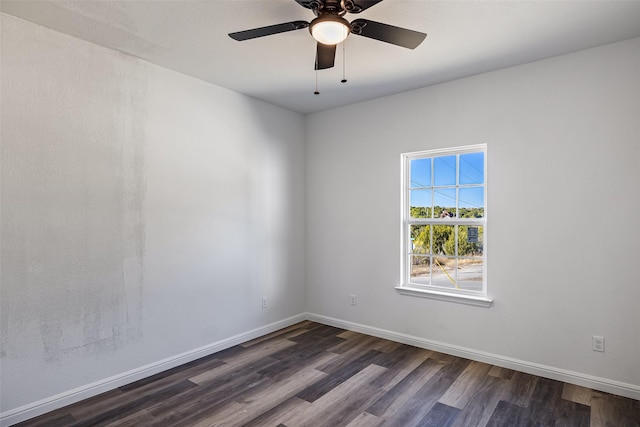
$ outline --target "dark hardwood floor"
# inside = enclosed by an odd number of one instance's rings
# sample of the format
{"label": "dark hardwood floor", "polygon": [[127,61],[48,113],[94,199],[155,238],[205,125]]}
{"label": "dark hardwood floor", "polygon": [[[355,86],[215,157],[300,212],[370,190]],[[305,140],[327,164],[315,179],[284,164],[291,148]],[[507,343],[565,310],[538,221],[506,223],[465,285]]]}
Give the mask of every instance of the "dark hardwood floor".
{"label": "dark hardwood floor", "polygon": [[282,330],[19,424],[25,426],[287,426],[368,426],[593,426],[640,427],[640,402],[556,381],[311,322],[304,322]]}

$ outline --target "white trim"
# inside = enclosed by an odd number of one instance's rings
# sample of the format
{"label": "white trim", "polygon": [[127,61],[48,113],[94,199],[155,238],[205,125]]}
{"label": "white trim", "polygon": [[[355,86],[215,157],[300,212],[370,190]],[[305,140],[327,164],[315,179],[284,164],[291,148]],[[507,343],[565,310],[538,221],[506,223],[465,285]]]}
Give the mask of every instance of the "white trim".
{"label": "white trim", "polygon": [[461,293],[451,293],[443,291],[437,291],[433,289],[423,289],[405,286],[396,286],[395,289],[401,294],[410,296],[414,296],[433,299],[443,301],[459,303],[475,306],[489,308],[492,304],[493,300],[482,296],[469,295]]}
{"label": "white trim", "polygon": [[377,337],[418,347],[436,351],[519,371],[538,376],[552,379],[630,398],[640,400],[640,385],[631,384],[549,366],[490,353],[396,332],[311,313],[307,313],[307,319],[312,321]]}
{"label": "white trim", "polygon": [[[402,295],[416,296],[436,299],[441,301],[458,302],[477,306],[490,307],[492,302],[488,297],[487,278],[487,193],[488,186],[487,177],[487,143],[473,145],[406,153],[401,153],[401,221],[400,244],[401,249],[400,278],[401,286],[396,288]],[[482,258],[483,267],[482,278],[482,291],[479,296],[474,295],[467,297],[468,293],[463,290],[455,289],[444,291],[431,283],[433,279],[433,265],[432,260],[435,255],[433,245],[434,227],[430,227],[430,246],[426,253],[415,253],[411,243],[411,226],[440,224],[454,227],[456,245],[455,254],[446,256],[455,260],[455,279],[450,279],[458,284],[458,262],[460,258],[458,251],[458,226],[469,225],[483,227],[484,232]],[[459,193],[461,188],[482,188],[484,197],[483,204],[484,214],[482,218],[459,218],[460,200]],[[460,184],[460,156],[471,153],[483,153],[483,180],[481,184]],[[412,218],[410,212],[410,192],[417,188],[431,189],[431,210],[432,218]],[[433,218],[435,206],[435,193],[437,188],[455,189],[455,202],[456,216],[452,218]],[[455,184],[449,185],[435,185],[435,158],[445,155],[455,156],[456,167]],[[413,256],[426,256],[430,260],[429,267],[429,284],[424,285],[424,292],[422,287],[411,286],[411,261]],[[418,159],[429,159],[431,163],[430,171],[431,175],[429,185],[421,183],[419,187],[415,187],[411,180],[411,162]],[[456,298],[453,294],[460,294],[461,298]]]}
{"label": "white trim", "polygon": [[197,348],[117,375],[82,386],[0,414],[0,427],[6,427],[32,418],[105,392],[195,360],[276,331],[306,320],[306,315],[302,313],[249,331],[244,332],[208,345]]}
{"label": "white trim", "polygon": [[586,387],[634,399],[640,400],[640,386],[607,379],[530,362],[431,340],[316,314],[310,313],[301,314],[248,331],[214,343],[99,381],[5,412],[0,415],[0,427],[6,427],[83,400],[104,392],[150,376],[264,335],[306,320],[312,321],[402,343],[474,360],[531,374]]}

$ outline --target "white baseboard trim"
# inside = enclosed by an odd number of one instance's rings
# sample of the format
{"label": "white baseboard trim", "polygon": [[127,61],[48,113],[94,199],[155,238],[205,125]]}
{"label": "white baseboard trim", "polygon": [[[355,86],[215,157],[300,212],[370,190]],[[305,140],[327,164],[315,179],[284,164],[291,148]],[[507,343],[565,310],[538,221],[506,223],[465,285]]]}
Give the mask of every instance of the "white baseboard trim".
{"label": "white baseboard trim", "polygon": [[7,427],[54,410],[80,401],[164,371],[198,359],[211,354],[276,331],[303,321],[307,319],[306,314],[299,314],[225,339],[132,370],[127,372],[80,387],[0,414],[0,427]]}
{"label": "white baseboard trim", "polygon": [[640,386],[566,370],[526,361],[440,342],[369,326],[311,313],[307,313],[306,318],[312,321],[377,337],[414,346],[457,356],[535,375],[630,398],[640,400]]}
{"label": "white baseboard trim", "polygon": [[543,377],[578,385],[634,399],[640,400],[640,386],[616,381],[521,360],[431,340],[312,313],[303,313],[228,338],[166,359],[47,398],[0,414],[0,427],[6,427],[97,395],[102,393],[181,365],[303,321],[308,320],[426,349],[433,350]]}

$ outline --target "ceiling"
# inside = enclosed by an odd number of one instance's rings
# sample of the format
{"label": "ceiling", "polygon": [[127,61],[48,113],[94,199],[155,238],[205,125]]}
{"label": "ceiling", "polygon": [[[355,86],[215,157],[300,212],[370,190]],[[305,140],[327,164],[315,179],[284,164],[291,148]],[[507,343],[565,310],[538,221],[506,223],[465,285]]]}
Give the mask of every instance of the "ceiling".
{"label": "ceiling", "polygon": [[[353,35],[348,38],[345,47],[347,84],[339,83],[343,75],[342,47],[338,47],[335,68],[314,72],[315,42],[306,29],[240,42],[226,36],[230,32],[297,20],[310,21],[315,15],[292,0],[221,0],[103,1],[97,0],[49,1],[1,0],[0,11],[146,60],[150,62],[301,113],[310,113],[579,50],[640,36],[640,0],[622,1],[520,1],[516,0],[478,1],[385,0],[357,15],[347,15],[346,19],[364,18],[428,33],[427,38],[417,49],[411,50]],[[314,95],[317,76],[320,95]]]}

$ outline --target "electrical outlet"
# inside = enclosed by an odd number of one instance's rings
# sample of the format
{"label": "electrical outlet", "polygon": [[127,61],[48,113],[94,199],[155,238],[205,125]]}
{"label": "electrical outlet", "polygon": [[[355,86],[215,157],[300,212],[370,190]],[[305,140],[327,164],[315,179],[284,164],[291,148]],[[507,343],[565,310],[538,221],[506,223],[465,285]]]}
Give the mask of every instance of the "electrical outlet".
{"label": "electrical outlet", "polygon": [[262,307],[263,309],[267,308],[267,299],[266,297],[262,297]]}
{"label": "electrical outlet", "polygon": [[357,305],[356,304],[356,295],[351,295],[350,298],[350,304],[353,306]]}
{"label": "electrical outlet", "polygon": [[603,352],[605,351],[604,342],[604,337],[598,336],[592,336],[592,350],[594,351]]}

